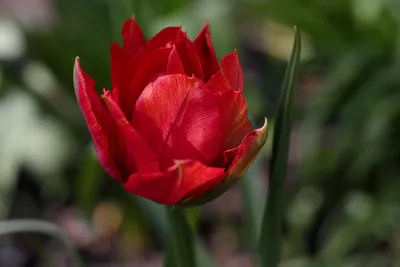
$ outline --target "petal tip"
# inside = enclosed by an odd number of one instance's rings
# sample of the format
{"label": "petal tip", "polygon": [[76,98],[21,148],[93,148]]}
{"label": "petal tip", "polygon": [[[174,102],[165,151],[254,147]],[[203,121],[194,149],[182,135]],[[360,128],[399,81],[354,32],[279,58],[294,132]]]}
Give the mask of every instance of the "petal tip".
{"label": "petal tip", "polygon": [[76,73],[80,68],[80,59],[77,55],[77,57],[75,57],[74,65],[74,69],[73,72]]}
{"label": "petal tip", "polygon": [[262,127],[256,130],[256,131],[260,133],[260,138],[262,145],[261,145],[262,147],[265,143],[268,135],[268,120],[265,116],[264,118],[264,123]]}
{"label": "petal tip", "polygon": [[80,63],[80,59],[81,58],[77,57],[75,59],[73,71],[73,82],[76,93],[78,89],[79,91],[80,86],[79,85],[79,80],[81,79],[82,75],[82,71]]}

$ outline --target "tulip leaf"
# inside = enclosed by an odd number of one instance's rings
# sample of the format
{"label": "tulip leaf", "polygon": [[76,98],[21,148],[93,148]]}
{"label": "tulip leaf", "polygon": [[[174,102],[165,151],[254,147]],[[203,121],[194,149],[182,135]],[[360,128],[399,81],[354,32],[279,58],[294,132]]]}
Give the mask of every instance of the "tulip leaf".
{"label": "tulip leaf", "polygon": [[280,100],[277,111],[273,136],[272,152],[270,160],[269,173],[269,184],[268,193],[265,206],[259,245],[259,250],[261,262],[263,267],[274,267],[278,266],[281,252],[282,234],[282,226],[284,202],[283,195],[287,167],[290,138],[292,101],[294,88],[298,72],[298,65],[300,60],[301,46],[301,42],[300,31],[295,26],[295,38],[292,52],[285,75],[281,91]]}

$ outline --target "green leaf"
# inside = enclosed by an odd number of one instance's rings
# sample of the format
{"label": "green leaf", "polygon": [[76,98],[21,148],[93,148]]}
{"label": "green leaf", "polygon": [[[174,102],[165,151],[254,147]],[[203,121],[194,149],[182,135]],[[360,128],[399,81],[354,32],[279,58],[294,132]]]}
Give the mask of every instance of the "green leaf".
{"label": "green leaf", "polygon": [[278,266],[281,252],[282,235],[283,203],[283,191],[286,177],[291,125],[291,115],[293,92],[294,86],[297,78],[301,49],[301,42],[300,31],[295,26],[295,37],[293,49],[285,75],[281,93],[280,101],[277,112],[273,137],[272,155],[270,160],[269,183],[268,193],[264,213],[261,234],[259,244],[260,259],[263,267],[274,267]]}

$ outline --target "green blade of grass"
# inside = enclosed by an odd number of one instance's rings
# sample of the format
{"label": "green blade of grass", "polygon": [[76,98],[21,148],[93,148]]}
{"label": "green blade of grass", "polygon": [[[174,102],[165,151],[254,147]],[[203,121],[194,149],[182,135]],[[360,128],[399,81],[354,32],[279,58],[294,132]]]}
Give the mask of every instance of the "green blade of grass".
{"label": "green blade of grass", "polygon": [[68,266],[75,267],[79,267],[83,266],[83,264],[78,255],[78,254],[71,241],[68,237],[63,231],[60,227],[52,223],[40,220],[30,219],[17,219],[13,220],[9,220],[0,222],[0,235],[5,235],[23,233],[34,233],[51,236],[61,241],[64,246],[65,246],[66,252],[69,258],[69,262]]}
{"label": "green blade of grass", "polygon": [[283,191],[286,177],[291,125],[291,114],[293,91],[298,72],[298,65],[300,60],[301,46],[301,41],[300,32],[295,26],[295,37],[293,49],[285,75],[282,87],[280,101],[277,112],[275,123],[273,138],[272,154],[270,159],[269,184],[268,193],[264,211],[263,220],[259,245],[259,250],[262,266],[267,267],[274,267],[278,266],[281,252],[282,234],[283,206]]}

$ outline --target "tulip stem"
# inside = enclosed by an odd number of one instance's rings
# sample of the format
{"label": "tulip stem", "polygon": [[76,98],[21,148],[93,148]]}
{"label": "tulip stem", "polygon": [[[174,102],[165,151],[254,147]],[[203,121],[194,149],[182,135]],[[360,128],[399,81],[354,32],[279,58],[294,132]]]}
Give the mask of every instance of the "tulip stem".
{"label": "tulip stem", "polygon": [[[173,253],[173,258],[174,266],[179,267],[196,267],[196,262],[194,250],[193,234],[185,217],[182,209],[174,207],[167,207],[167,215],[169,222],[170,227],[169,246],[170,246],[166,253]],[[169,256],[165,258],[171,260],[171,255],[167,255]]]}

